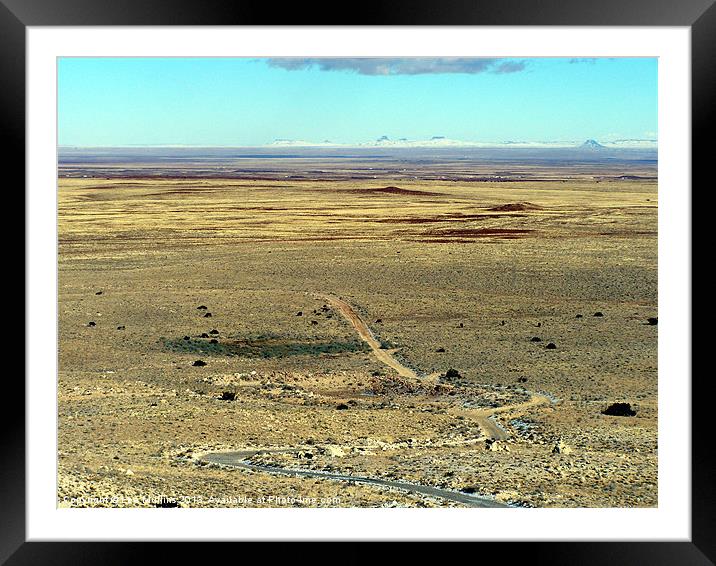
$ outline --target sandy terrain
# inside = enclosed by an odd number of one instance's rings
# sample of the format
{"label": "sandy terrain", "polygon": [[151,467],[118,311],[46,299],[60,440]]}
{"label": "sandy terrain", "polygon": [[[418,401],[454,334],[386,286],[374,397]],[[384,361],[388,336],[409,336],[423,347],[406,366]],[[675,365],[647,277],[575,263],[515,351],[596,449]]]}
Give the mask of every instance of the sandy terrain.
{"label": "sandy terrain", "polygon": [[[86,506],[154,506],[163,497],[182,506],[461,506],[459,501],[382,486],[208,464],[206,453],[258,451],[247,458],[256,466],[319,471],[413,483],[478,496],[514,506],[656,506],[657,500],[657,325],[646,322],[657,314],[657,186],[652,171],[630,171],[635,178],[599,178],[578,169],[549,181],[476,182],[404,179],[264,180],[205,178],[59,178],[59,504]],[[607,416],[601,412],[614,402],[630,402],[635,416]]]}

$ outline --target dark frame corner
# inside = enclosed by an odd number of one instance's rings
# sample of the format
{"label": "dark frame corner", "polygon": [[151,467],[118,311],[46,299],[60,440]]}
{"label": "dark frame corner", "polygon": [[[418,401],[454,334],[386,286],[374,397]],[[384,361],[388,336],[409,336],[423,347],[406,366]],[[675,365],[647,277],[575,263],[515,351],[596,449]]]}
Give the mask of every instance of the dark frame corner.
{"label": "dark frame corner", "polygon": [[[382,3],[370,0],[348,18],[336,10],[336,4],[312,3],[310,12],[300,2],[277,9],[270,3],[251,1],[209,0],[197,4],[186,0],[0,0],[0,106],[5,144],[4,158],[8,164],[25,163],[25,38],[26,26],[107,25],[319,25],[579,25],[690,26],[692,37],[692,185],[703,184],[706,191],[710,180],[706,165],[712,160],[710,142],[716,96],[716,6],[713,0],[574,0],[568,3],[561,0],[509,0],[467,3],[460,0],[397,0]],[[710,440],[709,374],[692,380],[692,446],[700,448],[693,453],[692,492],[699,495],[692,498],[692,541],[684,542],[482,543],[511,545],[505,554],[513,562],[566,564],[716,564],[716,474]],[[0,449],[3,459],[0,487],[0,564],[123,564],[138,558],[165,562],[186,559],[186,544],[154,543],[25,542],[25,424],[23,404],[19,415],[3,410]],[[322,557],[357,563],[376,558],[375,543],[355,543],[327,552],[313,547],[315,543],[302,543],[299,551],[294,544],[271,545],[271,560],[296,560],[299,554],[313,561]],[[406,559],[405,546],[380,544],[380,553],[384,559]],[[22,382],[6,380],[6,399],[25,398]],[[15,186],[25,186],[25,169],[15,166],[5,169]],[[226,545],[202,545],[204,562],[226,550]],[[444,560],[445,546],[418,547],[423,560],[426,550],[438,549]]]}

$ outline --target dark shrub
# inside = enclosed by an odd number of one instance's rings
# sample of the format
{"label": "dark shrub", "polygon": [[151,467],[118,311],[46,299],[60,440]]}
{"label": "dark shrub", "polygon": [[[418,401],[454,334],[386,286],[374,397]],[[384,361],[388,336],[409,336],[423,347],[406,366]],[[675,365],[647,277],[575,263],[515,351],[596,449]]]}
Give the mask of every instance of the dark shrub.
{"label": "dark shrub", "polygon": [[627,403],[618,402],[612,404],[602,411],[602,414],[612,416],[636,416],[636,410],[632,409],[631,404]]}

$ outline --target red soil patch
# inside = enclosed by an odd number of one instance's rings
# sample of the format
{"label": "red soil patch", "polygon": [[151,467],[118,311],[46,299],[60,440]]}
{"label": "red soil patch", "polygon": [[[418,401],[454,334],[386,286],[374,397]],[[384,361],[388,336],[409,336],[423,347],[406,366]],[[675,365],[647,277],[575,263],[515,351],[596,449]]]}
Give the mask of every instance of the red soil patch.
{"label": "red soil patch", "polygon": [[524,217],[524,214],[508,214],[504,215],[490,214],[469,214],[456,213],[438,216],[426,217],[387,218],[378,220],[375,222],[394,224],[416,224],[439,223],[452,222],[464,220],[465,221],[480,221],[492,218],[517,217]]}
{"label": "red soil patch", "polygon": [[532,210],[540,210],[543,208],[541,206],[528,202],[518,202],[516,203],[509,203],[489,208],[490,211],[501,212],[527,211]]}
{"label": "red soil patch", "polygon": [[388,187],[368,189],[359,189],[351,191],[355,193],[368,195],[373,194],[385,194],[409,196],[444,196],[442,193],[405,189],[393,186],[388,186]]}
{"label": "red soil patch", "polygon": [[534,232],[534,230],[526,229],[512,229],[490,228],[478,228],[474,229],[464,229],[442,230],[439,231],[435,230],[427,232],[426,235],[442,238],[474,238],[491,237],[514,238],[521,237],[530,233]]}

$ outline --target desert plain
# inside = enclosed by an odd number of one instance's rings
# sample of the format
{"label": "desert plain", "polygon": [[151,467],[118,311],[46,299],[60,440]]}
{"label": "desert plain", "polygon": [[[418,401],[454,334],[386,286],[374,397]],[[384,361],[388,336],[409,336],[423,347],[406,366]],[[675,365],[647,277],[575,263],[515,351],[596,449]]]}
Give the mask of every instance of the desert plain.
{"label": "desert plain", "polygon": [[[657,505],[657,182],[655,161],[629,157],[512,158],[390,155],[385,158],[288,154],[172,160],[138,164],[135,157],[61,160],[58,184],[58,505],[76,507],[435,507],[471,505],[533,507],[652,507]],[[607,414],[614,403],[629,404],[625,414]]]}

